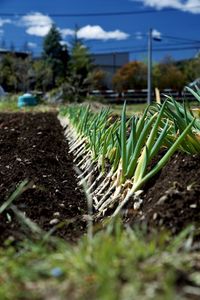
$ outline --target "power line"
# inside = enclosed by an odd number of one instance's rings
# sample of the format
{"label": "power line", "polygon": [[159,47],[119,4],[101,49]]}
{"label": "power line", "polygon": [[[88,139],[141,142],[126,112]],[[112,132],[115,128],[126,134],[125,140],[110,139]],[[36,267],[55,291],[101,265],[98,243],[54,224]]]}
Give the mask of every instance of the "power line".
{"label": "power line", "polygon": [[[194,43],[190,43],[184,42],[186,43],[173,43],[165,44],[166,48],[168,46],[193,46],[194,48],[198,47],[196,48],[200,47],[200,41],[199,43],[195,45]],[[132,47],[131,45],[129,46],[121,47],[119,48],[125,50],[131,49],[133,50],[135,49],[136,51],[139,47],[140,48],[142,47],[138,45],[137,47]],[[117,47],[112,47],[108,48],[102,48],[99,50],[106,51],[104,50],[109,51],[115,51],[116,49],[120,49]],[[146,45],[142,46],[145,47],[145,46]],[[163,47],[162,45],[161,47]],[[159,50],[159,47],[158,48]]]}
{"label": "power line", "polygon": [[190,50],[198,49],[200,48],[200,44],[199,46],[193,46],[183,47],[179,47],[175,48],[177,47],[171,48],[156,48],[152,50],[158,52],[166,51],[164,52],[169,51],[175,51]]}
{"label": "power line", "polygon": [[[164,52],[171,51],[193,50],[198,49],[200,48],[200,44],[199,46],[195,46],[181,47],[172,47],[154,48],[153,51],[156,52],[161,52],[166,51]],[[147,52],[147,48],[143,48],[137,49],[129,48],[129,51],[127,48],[127,52],[132,53],[142,53]],[[106,52],[104,51],[110,51],[110,49],[103,49],[101,50],[95,50],[97,51],[93,54],[102,54]],[[115,49],[115,53],[118,53],[123,52],[121,47],[117,49]]]}
{"label": "power line", "polygon": [[[165,38],[167,39],[171,39],[177,41],[183,41],[179,43],[171,43],[171,45],[176,45],[176,44],[180,45],[189,44],[193,44],[200,43],[200,40],[193,39],[185,37],[179,37],[175,36],[167,35],[161,33],[161,39],[162,43],[165,42]],[[124,40],[120,40],[120,43],[125,42],[129,42],[134,39],[138,40],[137,37],[139,36],[143,37],[147,37],[149,35],[142,33],[131,33],[128,39]],[[84,40],[84,42],[86,45],[91,43],[102,44],[102,40],[97,39],[93,39],[87,40],[88,39]],[[106,44],[111,43],[115,43],[115,42],[119,43],[119,40],[105,40]],[[15,44],[15,46],[18,46],[20,44]],[[42,42],[39,43],[40,44],[42,45]],[[6,42],[4,37],[3,41],[4,40]],[[28,42],[27,40],[26,42]],[[38,42],[36,43],[38,44]],[[90,45],[89,46],[90,48]]]}
{"label": "power line", "polygon": [[175,40],[186,41],[195,42],[200,43],[200,40],[196,40],[189,38],[180,37],[165,35],[161,34],[161,37],[163,37]]}
{"label": "power line", "polygon": [[[143,49],[146,51],[148,50],[146,48],[145,45],[141,48],[141,46],[134,47],[130,46],[122,47],[116,47],[106,48],[96,49],[96,51],[110,51],[114,52],[120,49],[121,50],[127,50],[127,52],[133,51],[140,51],[140,49]],[[159,50],[160,49],[174,49],[174,48],[170,46],[176,46],[176,44],[179,49],[183,49],[183,47],[180,48],[180,46],[186,46],[194,48],[194,49],[199,48],[200,48],[200,41],[199,44],[195,45],[193,44],[195,43],[179,43],[177,44],[173,43],[165,44],[165,47],[161,46],[154,48],[153,47],[153,51],[155,49]],[[172,48],[169,48],[170,47]]]}
{"label": "power line", "polygon": [[[171,8],[165,8],[167,9],[158,10],[154,9],[142,10],[126,11],[110,12],[98,12],[78,13],[48,13],[47,15],[51,17],[61,18],[64,17],[89,17],[108,16],[118,16],[129,15],[140,14],[157,13],[170,12],[174,12],[178,10],[179,9]],[[23,16],[27,14],[28,13],[6,12],[2,13],[1,11],[0,16],[8,17],[12,17]],[[191,9],[200,8],[200,5],[196,6],[188,6],[187,9]]]}
{"label": "power line", "polygon": [[[200,40],[193,39],[184,37],[171,36],[160,33],[160,37],[163,43],[165,40],[165,38],[171,40],[184,41],[190,43],[200,43]],[[136,38],[139,37],[137,36],[142,37],[141,39],[141,41],[143,37],[147,37],[148,36],[147,34],[139,33],[140,34],[135,33],[133,34],[129,34],[131,35],[127,38],[129,39],[121,40],[120,41],[121,42],[127,42],[134,39],[135,41],[135,39],[140,40]],[[91,39],[84,42],[87,44],[94,43],[94,42],[98,44],[98,43],[102,43],[102,40],[95,39]],[[108,40],[104,41],[107,43],[111,43],[120,42],[118,41],[120,40]]]}
{"label": "power line", "polygon": [[[155,48],[154,47],[153,52],[165,52],[172,51],[172,52],[176,51],[180,51],[195,50],[200,49],[200,47],[196,47],[192,46],[191,47],[187,46],[189,47],[183,47],[165,48]],[[133,50],[133,48],[131,48],[126,52],[132,53],[136,53],[134,54],[141,53],[146,53],[147,51],[147,49],[145,48],[137,49]],[[91,55],[106,54],[110,54],[110,52],[107,53],[108,50],[96,50],[95,52],[91,53]],[[123,50],[120,48],[118,49],[116,49],[114,53],[113,51],[112,53],[119,54],[125,52],[120,50]],[[35,51],[33,50],[34,53],[40,55],[41,53],[41,52],[37,50]]]}
{"label": "power line", "polygon": [[[147,52],[147,49],[144,44],[141,48],[141,46],[134,47],[130,46],[124,47],[106,48],[100,49],[93,49],[92,51],[96,52],[91,54],[101,54],[109,52],[114,53],[124,52],[135,53],[142,53]],[[156,48],[153,48],[153,51],[156,52],[170,51],[189,50],[198,49],[200,48],[200,44],[195,45],[192,43],[188,43],[184,42],[186,43],[181,43],[175,44],[173,43],[165,44],[165,47],[161,46],[157,46]],[[16,44],[18,45],[14,45],[18,48],[20,47],[21,48],[24,46],[22,45]],[[31,50],[34,52],[40,53],[38,52],[40,51],[33,49]],[[173,47],[171,46],[176,46],[177,44],[177,47]],[[181,46],[186,46],[184,47],[179,47]],[[40,48],[42,47],[37,47]]]}

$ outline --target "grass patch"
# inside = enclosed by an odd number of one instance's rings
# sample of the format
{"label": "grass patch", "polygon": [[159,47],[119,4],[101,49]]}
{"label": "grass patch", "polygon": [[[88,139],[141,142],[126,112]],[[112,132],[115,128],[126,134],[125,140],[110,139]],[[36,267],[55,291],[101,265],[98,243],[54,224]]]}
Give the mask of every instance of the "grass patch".
{"label": "grass patch", "polygon": [[[145,103],[141,104],[127,104],[127,116],[130,117],[135,114],[140,114],[144,111],[147,106],[147,104]],[[114,105],[110,105],[111,111],[112,113],[117,115],[121,115],[122,109],[123,109],[123,105],[113,104]]]}
{"label": "grass patch", "polygon": [[[127,104],[127,116],[130,117],[133,115],[138,114],[142,114],[147,106],[146,102],[141,104]],[[108,105],[111,109],[112,113],[117,115],[121,115],[121,112],[123,108],[123,104],[117,105],[119,104]],[[192,109],[198,107],[198,102],[196,101],[189,102]]]}
{"label": "grass patch", "polygon": [[0,112],[15,112],[19,110],[17,106],[17,101],[12,99],[8,100],[6,100],[0,101]]}
{"label": "grass patch", "polygon": [[22,108],[18,108],[17,103],[17,97],[12,96],[12,97],[8,99],[4,99],[3,101],[0,101],[0,112],[4,113],[9,112],[7,113],[18,112],[44,112],[55,111],[59,111],[59,106],[42,103],[35,106],[27,106]]}
{"label": "grass patch", "polygon": [[191,239],[191,229],[187,229],[177,237],[171,239],[168,233],[155,234],[147,238],[145,234],[128,228],[124,230],[118,221],[115,225],[110,225],[103,230],[95,234],[93,240],[89,242],[85,236],[75,245],[66,244],[63,240],[55,240],[51,243],[24,241],[16,252],[11,246],[6,249],[0,249],[0,299],[4,300],[33,299],[106,299],[110,300],[121,299],[170,299],[187,299],[186,282],[190,284],[190,293],[199,291],[195,286],[198,282],[199,278],[193,268],[195,264],[195,253],[189,254],[188,249]]}

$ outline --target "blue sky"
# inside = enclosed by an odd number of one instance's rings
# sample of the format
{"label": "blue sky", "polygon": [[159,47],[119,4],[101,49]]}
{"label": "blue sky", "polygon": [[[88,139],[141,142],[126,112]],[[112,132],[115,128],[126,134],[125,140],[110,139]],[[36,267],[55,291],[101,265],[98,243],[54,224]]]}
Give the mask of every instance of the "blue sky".
{"label": "blue sky", "polygon": [[[200,48],[200,0],[110,0],[4,0],[0,0],[0,47],[5,46],[8,48],[12,45],[17,49],[22,50],[26,42],[29,48],[33,51],[34,55],[40,55],[42,48],[42,42],[52,23],[55,23],[62,35],[63,43],[67,43],[70,48],[70,42],[73,37],[75,27],[79,28],[78,35],[83,40],[93,53],[129,51],[131,59],[145,60],[147,55],[147,35],[149,28],[153,28],[153,35],[157,37],[161,37],[161,42],[153,41],[153,60],[159,60],[170,54],[174,59],[178,59],[194,57],[198,52]],[[109,12],[141,12],[138,14],[129,14],[98,16],[56,16],[54,15],[73,14],[102,13]],[[182,49],[182,51],[176,51],[171,49]]]}

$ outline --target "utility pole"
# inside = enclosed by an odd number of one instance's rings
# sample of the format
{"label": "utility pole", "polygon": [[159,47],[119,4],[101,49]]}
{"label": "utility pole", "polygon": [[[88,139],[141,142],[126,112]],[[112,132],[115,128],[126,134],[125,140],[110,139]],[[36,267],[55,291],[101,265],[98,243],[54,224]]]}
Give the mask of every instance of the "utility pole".
{"label": "utility pole", "polygon": [[115,74],[116,70],[116,54],[117,53],[113,52],[113,74]]}
{"label": "utility pole", "polygon": [[148,76],[147,80],[148,84],[148,92],[147,103],[150,104],[151,104],[152,100],[152,29],[150,29],[148,35]]}

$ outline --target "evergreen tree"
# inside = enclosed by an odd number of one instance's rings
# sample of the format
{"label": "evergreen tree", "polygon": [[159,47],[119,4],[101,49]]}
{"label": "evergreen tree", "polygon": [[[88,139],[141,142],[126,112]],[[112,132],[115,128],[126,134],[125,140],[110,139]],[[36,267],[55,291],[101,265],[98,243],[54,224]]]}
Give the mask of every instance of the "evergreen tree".
{"label": "evergreen tree", "polygon": [[76,34],[74,40],[72,49],[71,53],[70,64],[70,73],[74,76],[79,77],[80,81],[81,85],[82,84],[92,70],[93,68],[92,60],[88,49],[81,41],[82,40],[77,39]]}
{"label": "evergreen tree", "polygon": [[68,51],[66,45],[61,45],[62,38],[60,33],[56,27],[54,24],[46,36],[43,43],[43,57],[49,66],[51,67],[53,74],[52,82],[53,86],[62,82],[63,82],[66,76],[67,72],[67,68],[69,57]]}
{"label": "evergreen tree", "polygon": [[69,64],[69,70],[66,82],[65,83],[64,87],[67,98],[70,101],[80,102],[80,101],[84,100],[87,93],[91,84],[91,77],[90,75],[93,68],[92,60],[88,50],[82,42],[78,39],[76,33],[75,36],[73,43]]}
{"label": "evergreen tree", "polygon": [[52,70],[45,60],[39,59],[41,60],[35,60],[33,64],[34,75],[35,79],[35,88],[43,91],[44,93],[50,89],[52,84],[52,79],[53,77]]}

